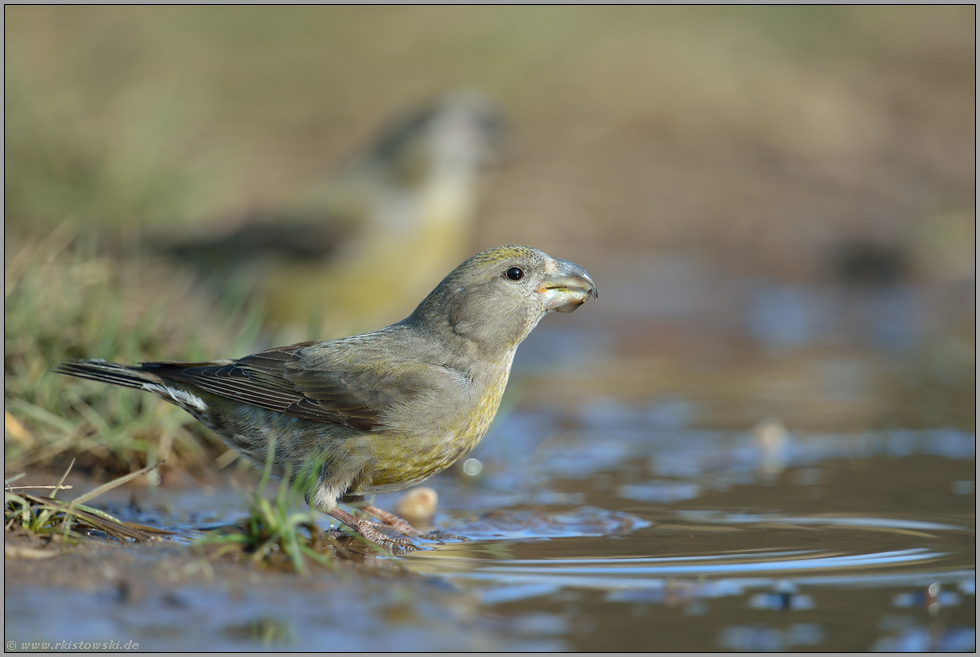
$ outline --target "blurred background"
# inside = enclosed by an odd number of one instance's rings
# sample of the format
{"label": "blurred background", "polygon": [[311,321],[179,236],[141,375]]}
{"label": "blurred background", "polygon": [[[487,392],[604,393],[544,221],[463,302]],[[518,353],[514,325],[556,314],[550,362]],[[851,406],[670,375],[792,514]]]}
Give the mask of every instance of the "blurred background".
{"label": "blurred background", "polygon": [[[186,533],[241,522],[248,505],[229,482],[258,477],[189,415],[148,395],[50,374],[65,357],[190,361],[240,356],[273,346],[373,329],[401,319],[460,261],[490,246],[522,242],[583,266],[602,293],[572,315],[546,317],[518,352],[508,390],[488,437],[464,460],[428,482],[441,495],[435,525],[471,539],[376,563],[440,577],[291,577],[221,558],[206,562],[176,542],[121,549],[99,540],[44,563],[5,555],[7,639],[129,637],[157,650],[254,650],[259,641],[310,649],[599,650],[693,650],[975,650],[976,85],[976,7],[4,7],[4,442],[6,478],[27,472],[25,483],[53,484],[73,462],[71,495],[163,459],[167,466],[100,499],[101,508],[122,518]],[[375,502],[395,510],[397,494]]]}
{"label": "blurred background", "polygon": [[508,405],[575,406],[584,400],[667,409],[687,425],[745,429],[769,417],[806,431],[975,425],[975,11],[974,7],[620,7],[616,8],[448,7],[5,7],[5,445],[9,464],[45,462],[67,453],[90,454],[91,466],[125,470],[163,455],[207,462],[192,419],[161,404],[44,373],[65,356],[122,360],[226,358],[283,342],[369,330],[402,318],[456,264],[481,249],[504,243],[526,243],[586,267],[602,290],[602,300],[569,317],[548,318],[519,352]]}

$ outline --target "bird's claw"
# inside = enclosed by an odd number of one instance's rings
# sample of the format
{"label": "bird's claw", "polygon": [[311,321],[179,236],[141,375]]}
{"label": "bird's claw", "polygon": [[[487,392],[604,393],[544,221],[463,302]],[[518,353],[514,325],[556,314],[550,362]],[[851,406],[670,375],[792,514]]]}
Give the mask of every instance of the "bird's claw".
{"label": "bird's claw", "polygon": [[445,540],[451,540],[464,542],[472,539],[466,537],[450,533],[438,529],[427,532],[421,533],[419,537],[425,540],[436,541],[443,544]]}
{"label": "bird's claw", "polygon": [[442,530],[422,531],[416,528],[403,518],[395,514],[383,510],[372,505],[363,505],[361,509],[377,518],[384,525],[406,536],[441,543],[445,540],[452,540],[463,541],[470,540],[465,537],[449,533]]}
{"label": "bird's claw", "polygon": [[349,527],[366,540],[386,549],[401,551],[411,551],[419,549],[409,538],[398,538],[392,537],[381,531],[378,525],[370,521],[358,518],[340,509],[333,509],[329,514]]}

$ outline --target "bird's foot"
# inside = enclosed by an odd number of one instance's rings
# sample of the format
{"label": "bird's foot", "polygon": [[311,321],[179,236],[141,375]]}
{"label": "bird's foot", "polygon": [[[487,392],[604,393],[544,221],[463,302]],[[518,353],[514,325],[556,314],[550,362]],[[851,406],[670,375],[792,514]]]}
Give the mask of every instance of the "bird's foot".
{"label": "bird's foot", "polygon": [[413,526],[405,519],[395,514],[383,510],[372,505],[365,505],[360,507],[362,510],[378,519],[383,524],[405,535],[422,539],[441,542],[444,540],[452,540],[465,541],[470,540],[465,537],[438,530],[425,532],[418,529]]}
{"label": "bird's foot", "polygon": [[404,535],[415,537],[424,537],[425,533],[417,529],[413,526],[405,519],[393,513],[389,512],[369,504],[360,507],[361,510],[377,518],[380,522]]}
{"label": "bird's foot", "polygon": [[420,537],[426,540],[438,541],[440,543],[446,540],[465,541],[472,540],[466,537],[446,532],[442,530],[433,530],[428,532],[422,533]]}
{"label": "bird's foot", "polygon": [[410,551],[418,549],[408,538],[395,538],[387,535],[379,530],[375,524],[367,520],[358,518],[340,509],[333,509],[329,514],[352,529],[358,534],[367,540],[390,550],[401,551]]}

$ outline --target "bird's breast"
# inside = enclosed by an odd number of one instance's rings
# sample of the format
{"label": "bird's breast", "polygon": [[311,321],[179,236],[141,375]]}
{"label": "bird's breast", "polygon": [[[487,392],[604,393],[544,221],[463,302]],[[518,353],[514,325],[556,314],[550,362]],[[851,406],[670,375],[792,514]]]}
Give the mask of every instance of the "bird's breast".
{"label": "bird's breast", "polygon": [[400,490],[420,482],[448,467],[478,444],[491,424],[501,401],[509,372],[509,367],[487,384],[476,387],[460,399],[433,400],[434,404],[425,415],[427,420],[409,428],[404,424],[399,428],[380,431],[370,443],[374,454],[373,467],[365,475],[361,492],[368,493]]}

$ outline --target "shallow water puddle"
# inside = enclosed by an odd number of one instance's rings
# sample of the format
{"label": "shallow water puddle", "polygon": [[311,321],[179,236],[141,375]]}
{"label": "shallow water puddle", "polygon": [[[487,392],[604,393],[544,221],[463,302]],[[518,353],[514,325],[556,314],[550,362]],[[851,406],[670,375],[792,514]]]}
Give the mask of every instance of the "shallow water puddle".
{"label": "shallow water puddle", "polygon": [[[626,536],[540,540],[499,540],[449,544],[398,558],[413,571],[445,579],[459,588],[480,590],[482,602],[504,616],[548,613],[565,621],[563,637],[579,650],[705,649],[778,650],[806,646],[827,651],[849,647],[892,649],[907,648],[969,650],[975,639],[975,533],[970,525],[860,517],[778,517],[772,514],[732,514],[703,512],[659,513],[659,520]],[[920,641],[924,626],[928,641]]]}
{"label": "shallow water puddle", "polygon": [[[953,428],[801,435],[770,422],[739,432],[688,427],[687,403],[677,398],[645,408],[598,402],[573,412],[516,412],[502,418],[475,452],[468,471],[462,464],[428,482],[440,493],[434,527],[470,540],[420,541],[418,552],[368,559],[336,574],[318,570],[303,578],[228,561],[207,565],[180,541],[140,546],[105,545],[41,563],[7,559],[5,609],[8,638],[61,638],[131,638],[154,650],[244,650],[264,647],[318,650],[750,650],[973,650],[975,646],[975,436]],[[246,515],[246,504],[232,486],[112,490],[99,504],[118,517],[198,536],[198,530],[237,521]],[[394,509],[397,493],[376,498],[378,507]]]}
{"label": "shallow water puddle", "polygon": [[[577,490],[582,506],[497,510],[472,521],[453,517],[453,510],[440,518],[440,527],[475,540],[442,545],[394,558],[414,572],[443,579],[460,589],[480,591],[482,603],[504,618],[534,617],[576,650],[845,650],[972,650],[975,643],[975,547],[974,446],[970,434],[950,430],[843,436],[781,437],[774,460],[772,446],[749,434],[675,431],[659,439],[607,431],[602,439],[615,444],[616,463],[575,462],[566,450],[566,466],[551,474],[547,441],[529,461],[494,467],[494,455],[487,458],[491,473],[478,486],[444,479],[439,493],[454,507],[486,490],[485,502],[542,498],[540,485],[559,496],[564,488]],[[510,497],[495,497],[495,491],[510,485]],[[585,430],[566,440],[584,440]]]}
{"label": "shallow water puddle", "polygon": [[[823,528],[821,543],[841,546],[836,550],[800,549],[732,548],[740,543],[753,543],[753,537],[733,537],[740,528],[723,526],[724,519],[712,526],[686,525],[683,517],[700,514],[679,514],[676,523],[654,526],[628,539],[618,535],[601,540],[551,540],[544,549],[540,543],[507,542],[504,546],[486,542],[453,543],[399,557],[414,571],[472,581],[507,584],[536,582],[607,590],[662,589],[672,577],[674,586],[688,577],[699,584],[686,589],[714,598],[722,591],[731,596],[752,588],[771,586],[787,577],[808,585],[840,585],[889,586],[898,583],[935,582],[960,584],[973,578],[969,553],[962,550],[974,535],[970,528],[932,523],[863,518],[767,518],[754,525],[768,534],[770,543],[812,545],[815,541],[809,526]],[[698,534],[698,540],[714,534],[712,542],[720,547],[715,553],[653,556],[625,556],[644,543],[656,550],[659,532]],[[934,535],[916,531],[911,536],[939,540],[939,547],[903,547],[909,536],[903,529],[910,526],[933,529]],[[843,538],[832,535],[835,528],[859,529],[864,535],[849,533]],[[878,551],[852,552],[854,544],[876,545]],[[599,557],[575,557],[574,552],[590,550],[603,554]],[[900,530],[883,540],[877,533]],[[733,521],[741,525],[752,520],[740,516]],[[945,545],[949,551],[943,551],[943,533],[949,533]],[[705,541],[697,540],[697,548],[703,551]],[[707,584],[706,578],[725,578]]]}

